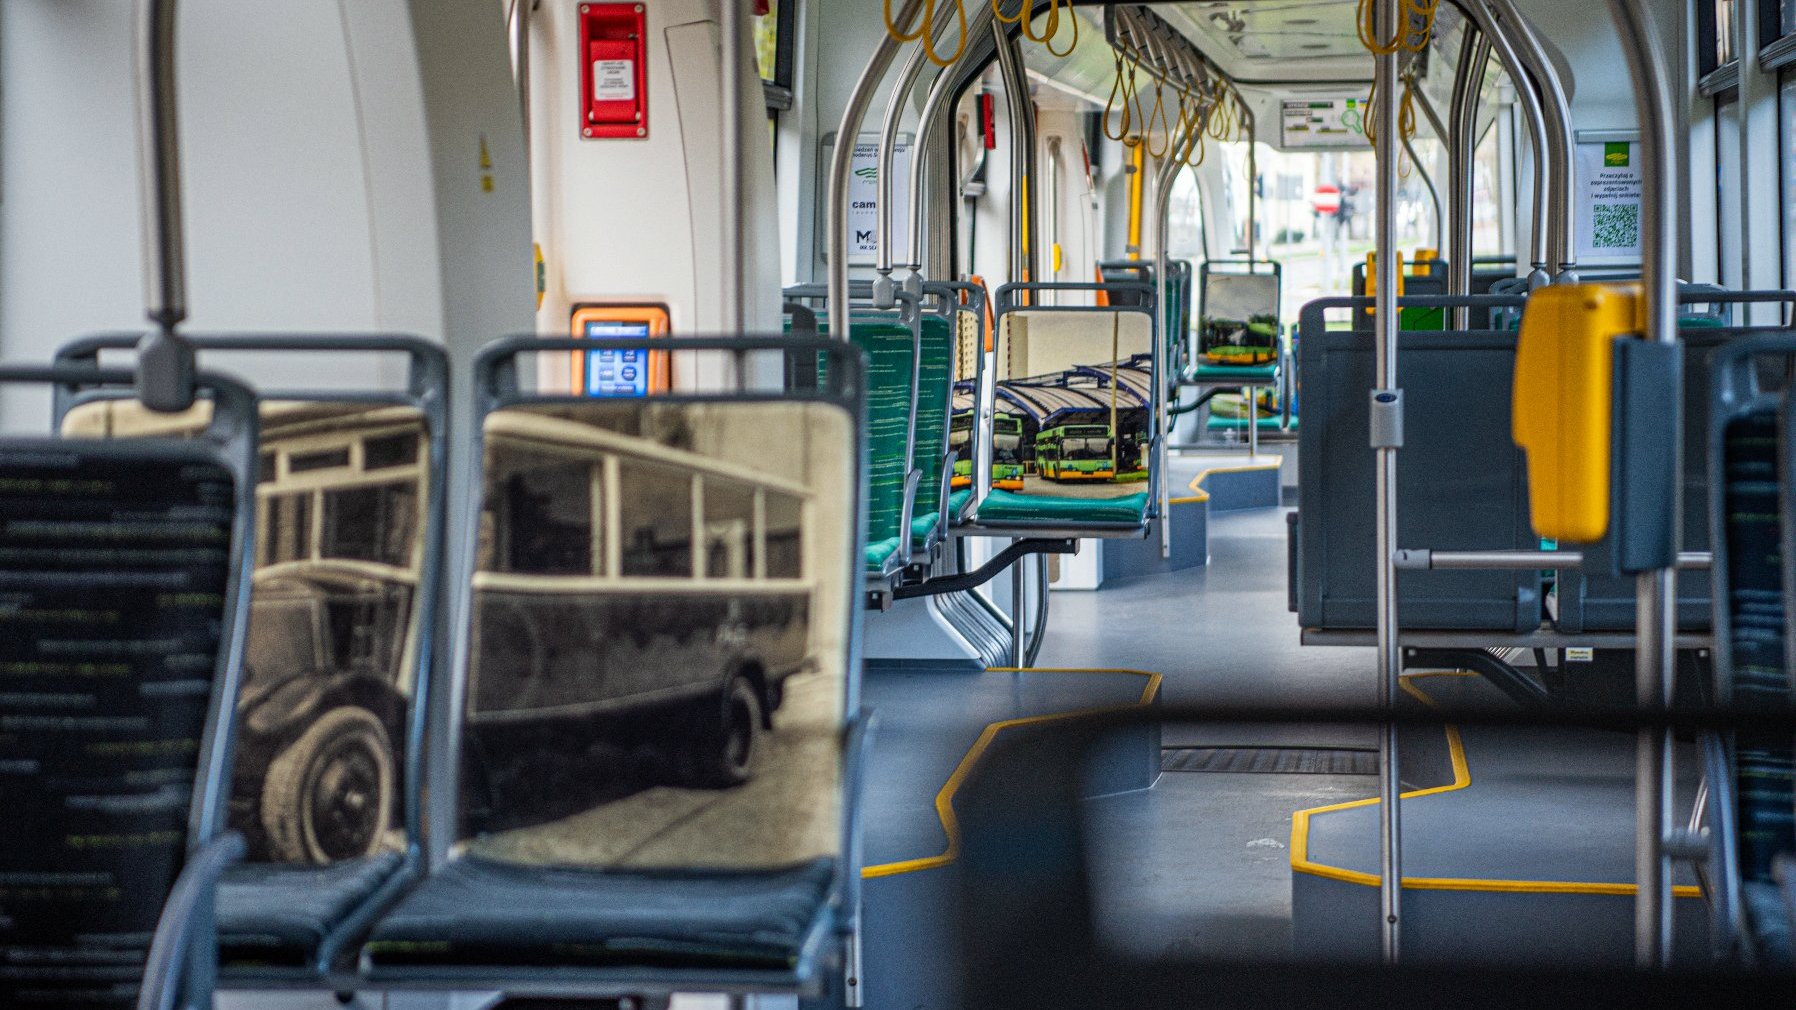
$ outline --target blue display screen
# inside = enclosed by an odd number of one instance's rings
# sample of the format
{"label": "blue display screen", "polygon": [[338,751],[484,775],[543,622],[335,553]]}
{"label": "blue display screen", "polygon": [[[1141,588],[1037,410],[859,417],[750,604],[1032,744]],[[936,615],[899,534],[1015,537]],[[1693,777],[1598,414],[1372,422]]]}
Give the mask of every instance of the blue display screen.
{"label": "blue display screen", "polygon": [[[625,349],[602,349],[587,352],[586,395],[597,397],[643,397],[649,393],[649,351],[641,348]],[[625,338],[639,339],[651,336],[648,322],[587,321],[584,330],[584,337],[600,340]]]}

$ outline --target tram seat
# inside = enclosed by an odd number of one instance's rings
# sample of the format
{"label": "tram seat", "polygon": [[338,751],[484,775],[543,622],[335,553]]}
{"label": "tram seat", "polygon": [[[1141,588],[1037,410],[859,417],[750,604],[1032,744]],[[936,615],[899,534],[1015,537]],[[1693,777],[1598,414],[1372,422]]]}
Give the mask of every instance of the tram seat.
{"label": "tram seat", "polygon": [[[299,645],[282,637],[284,615],[344,584],[343,567],[322,556],[313,564],[322,577],[295,604],[293,578],[255,579],[250,610],[249,683],[237,711],[239,756],[232,820],[254,839],[248,860],[228,869],[219,887],[217,923],[224,986],[271,980],[314,979],[330,972],[359,929],[422,870],[421,752],[435,653],[428,645],[413,650],[411,670],[367,668],[361,677],[345,679],[346,669],[330,669],[308,691],[298,677],[271,691],[287,673],[254,666],[279,659],[264,642]],[[336,389],[329,383],[265,393],[259,407],[263,489],[272,501],[285,496],[278,480],[285,429],[319,449],[320,432],[339,431],[345,447],[361,443],[360,456],[347,449],[342,462],[348,482],[319,491],[318,508],[345,556],[361,555],[349,542],[390,537],[415,506],[394,499],[395,513],[333,512],[332,499],[361,476],[383,473],[426,488],[422,522],[411,534],[422,547],[414,554],[408,541],[401,567],[418,566],[399,581],[412,612],[396,621],[362,581],[349,591],[363,602],[332,610],[325,652],[347,651],[353,642],[432,628],[440,587],[446,490],[448,361],[442,346],[412,337],[316,335],[298,337],[189,335],[201,359],[232,354],[231,363],[278,365],[284,377],[342,365],[345,354],[377,366],[382,356],[405,359],[403,392]],[[263,807],[279,763],[312,753],[311,728],[353,705],[357,727],[383,723],[374,736],[404,749],[384,756],[393,807],[404,836],[396,848],[383,841],[393,823],[361,824],[352,852],[331,852],[342,840],[307,842],[318,851],[271,851],[270,825],[276,814]],[[87,427],[110,431],[120,422],[117,410],[100,420],[83,413],[119,391],[63,386],[56,392],[57,429]],[[421,430],[425,444],[410,451],[411,466],[375,467],[367,442],[355,436],[356,425],[389,438]],[[119,334],[80,339],[58,350],[57,362],[93,367],[106,355],[135,347],[136,336]],[[283,555],[273,509],[258,533],[257,567],[306,560]],[[396,664],[405,650],[370,645],[364,651]],[[393,696],[384,686],[413,684],[409,696]],[[311,817],[344,816],[344,809],[315,810]],[[350,755],[379,762],[383,755],[351,751]]]}
{"label": "tram seat", "polygon": [[948,528],[957,516],[950,487],[953,457],[948,453],[948,431],[957,326],[955,303],[944,300],[948,314],[923,313],[919,349],[917,412],[915,422],[915,447],[911,466],[919,475],[911,530],[913,555],[929,553],[945,538]]}
{"label": "tram seat", "polygon": [[[1404,331],[1400,345],[1406,414],[1405,440],[1398,466],[1401,546],[1470,550],[1538,550],[1539,542],[1529,525],[1525,459],[1511,440],[1510,416],[1516,335],[1508,331]],[[1368,299],[1329,298],[1311,302],[1302,309],[1300,353],[1305,386],[1304,422],[1300,430],[1299,509],[1292,527],[1293,607],[1305,629],[1358,630],[1375,627],[1374,454],[1369,448],[1367,397],[1375,376],[1370,331],[1329,329],[1325,314],[1349,309],[1360,316]],[[1402,621],[1406,628],[1514,632],[1534,631],[1543,620],[1541,575],[1537,572],[1430,571],[1407,573],[1399,580]],[[1479,310],[1500,307],[1515,300],[1486,297],[1465,300]],[[1448,298],[1406,299],[1438,313]]]}
{"label": "tram seat", "polygon": [[[1704,456],[1717,481],[1705,491],[1715,552],[1712,576],[1725,591],[1713,594],[1713,625],[1716,632],[1713,694],[1719,701],[1743,708],[1787,710],[1793,693],[1786,673],[1792,616],[1785,583],[1789,568],[1777,545],[1788,540],[1790,516],[1781,507],[1796,480],[1784,467],[1792,438],[1787,363],[1796,351],[1796,336],[1767,334],[1734,341],[1713,354],[1710,375],[1700,390],[1706,402],[1689,419],[1705,418]],[[1745,921],[1719,923],[1718,936],[1744,936],[1757,960],[1787,971],[1796,965],[1791,926],[1796,907],[1787,900],[1796,880],[1789,862],[1796,853],[1796,825],[1791,818],[1796,779],[1788,733],[1741,730],[1728,743],[1704,748],[1709,780],[1731,785],[1716,795],[1718,804],[1732,799],[1732,811],[1718,811],[1710,844],[1734,847],[1733,858],[1714,861],[1717,869],[1739,877],[1717,883],[1739,890]],[[1727,902],[1717,902],[1717,915],[1727,916]]]}
{"label": "tram seat", "polygon": [[[1085,374],[1102,374],[1104,367],[1091,365],[1090,360],[1118,355],[1120,360],[1151,352],[1159,330],[1154,289],[1140,284],[1021,283],[1005,285],[996,293],[1001,356],[1022,357],[1011,366],[1037,372],[1050,367],[1073,368]],[[980,535],[1020,537],[1062,535],[1095,538],[1143,536],[1155,514],[1160,479],[1157,450],[1147,452],[1147,490],[1113,497],[1091,497],[993,490],[977,504],[974,522]],[[1032,306],[1023,303],[1053,292],[1105,295],[1108,306]],[[1149,440],[1157,403],[1166,395],[1165,380],[1159,389],[1148,383]],[[1121,325],[1129,315],[1146,316],[1146,326]]]}
{"label": "tram seat", "polygon": [[[10,881],[0,931],[0,1005],[16,1008],[184,1005],[211,1006],[214,893],[223,868],[243,854],[243,838],[224,829],[232,724],[228,707],[238,691],[248,609],[249,532],[254,522],[254,393],[235,381],[200,371],[195,394],[214,409],[197,431],[100,439],[6,436],[0,444],[7,593],[16,609],[0,654],[11,671],[0,762],[7,766],[8,836],[0,852],[0,877]],[[0,384],[132,386],[133,371],[65,366],[0,368]]]}
{"label": "tram seat", "polygon": [[[446,860],[374,924],[361,950],[361,980],[371,988],[494,989],[568,998],[626,992],[655,997],[676,991],[818,993],[851,944],[859,907],[859,796],[869,717],[852,713],[860,673],[851,661],[861,586],[848,563],[860,535],[863,355],[842,341],[690,338],[654,343],[672,354],[757,349],[821,361],[815,388],[789,388],[773,403],[758,390],[685,392],[674,402],[546,397],[524,387],[517,356],[577,347],[574,341],[518,339],[494,344],[479,355],[475,391],[485,537],[491,543],[456,580],[470,621],[452,673],[465,700],[448,730],[461,755],[449,788],[462,815],[448,834]],[[666,552],[638,572],[582,525],[562,543],[511,537],[510,473],[528,470],[549,442],[579,468],[559,485],[572,517],[595,486],[619,503],[622,545],[656,543]],[[716,564],[742,566],[718,586],[750,579],[755,603],[693,596]],[[702,672],[700,685],[715,683],[715,666],[724,669],[723,703],[660,701]],[[692,519],[685,495],[697,495],[706,513],[704,545],[688,533]],[[611,760],[612,771],[588,775],[581,766],[550,781],[559,765]],[[697,580],[664,601],[655,592],[678,571]],[[711,537],[745,535],[743,556]],[[778,747],[754,742],[777,733]]]}

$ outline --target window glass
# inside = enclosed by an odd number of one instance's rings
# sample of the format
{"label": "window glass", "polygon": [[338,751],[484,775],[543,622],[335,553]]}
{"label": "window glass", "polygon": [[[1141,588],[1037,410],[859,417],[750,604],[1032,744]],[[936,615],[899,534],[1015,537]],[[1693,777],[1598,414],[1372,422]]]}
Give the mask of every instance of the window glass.
{"label": "window glass", "polygon": [[1738,287],[1740,282],[1740,233],[1739,122],[1736,91],[1716,99],[1715,106],[1717,229],[1718,253],[1717,278],[1723,286]]}
{"label": "window glass", "polygon": [[783,84],[778,74],[779,27],[781,0],[768,0],[765,13],[756,15],[753,22],[753,34],[759,75],[763,80],[778,84]]}
{"label": "window glass", "polygon": [[308,492],[271,496],[267,501],[265,527],[260,538],[264,565],[301,560],[309,557],[312,494]]}
{"label": "window glass", "polygon": [[692,476],[676,468],[634,459],[620,459],[618,491],[620,498],[621,571],[624,576],[692,578]]}
{"label": "window glass", "polygon": [[1780,35],[1786,35],[1796,32],[1796,0],[1781,0],[1780,13]]}
{"label": "window glass", "polygon": [[593,526],[592,474],[595,463],[521,449],[500,442],[494,449],[487,490],[488,509],[491,514],[490,549],[482,567],[492,571],[552,575],[591,575],[595,543]]}
{"label": "window glass", "polygon": [[799,498],[769,490],[765,495],[766,553],[767,578],[776,579],[797,579],[803,576],[802,526],[803,504]]}
{"label": "window glass", "polygon": [[364,445],[363,470],[372,470],[407,465],[417,462],[418,456],[419,436],[408,432],[399,434],[367,439]]}
{"label": "window glass", "polygon": [[409,568],[417,524],[418,488],[409,481],[329,491],[324,495],[323,530],[320,554],[325,557],[374,562]]}
{"label": "window glass", "polygon": [[1714,0],[1715,48],[1716,67],[1723,66],[1733,61],[1737,55],[1734,50],[1734,32],[1735,0]]}
{"label": "window glass", "polygon": [[749,579],[754,573],[754,529],[755,495],[751,486],[727,479],[706,477],[704,481],[704,498],[706,575],[711,578]]}
{"label": "window glass", "polygon": [[[1781,79],[1779,91],[1780,129],[1780,144],[1784,154],[1780,161],[1784,247],[1783,285],[1787,287],[1796,282],[1796,244],[1789,239],[1796,228],[1796,164],[1791,163],[1796,157],[1796,74],[1786,74]],[[1787,22],[1792,16],[1792,5],[1796,5],[1796,0],[1785,0],[1784,13]]]}

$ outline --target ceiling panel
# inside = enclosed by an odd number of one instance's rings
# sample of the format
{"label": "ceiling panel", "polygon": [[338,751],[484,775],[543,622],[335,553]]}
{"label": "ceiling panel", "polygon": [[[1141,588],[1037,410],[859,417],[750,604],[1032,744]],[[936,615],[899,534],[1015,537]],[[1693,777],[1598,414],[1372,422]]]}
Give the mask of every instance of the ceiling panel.
{"label": "ceiling panel", "polygon": [[1229,75],[1242,83],[1369,80],[1373,63],[1359,43],[1356,26],[1358,0],[1200,0],[1155,6],[1170,21],[1187,31],[1188,36]]}

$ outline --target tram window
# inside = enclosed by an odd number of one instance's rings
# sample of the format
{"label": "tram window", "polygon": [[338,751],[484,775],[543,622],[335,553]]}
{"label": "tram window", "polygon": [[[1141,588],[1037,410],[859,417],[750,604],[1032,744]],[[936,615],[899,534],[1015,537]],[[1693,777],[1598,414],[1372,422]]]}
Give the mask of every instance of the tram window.
{"label": "tram window", "polygon": [[1734,43],[1735,0],[1707,0],[1698,7],[1697,26],[1697,42],[1700,76],[1705,77],[1716,70],[1734,62],[1737,56]]}
{"label": "tram window", "polygon": [[[1783,285],[1787,287],[1796,282],[1796,163],[1792,163],[1796,156],[1796,73],[1786,73],[1780,76],[1779,93],[1779,143],[1782,154],[1780,158],[1783,259]],[[1796,0],[1785,0],[1787,12],[1796,4]],[[1786,18],[1796,16],[1786,12]]]}
{"label": "tram window", "polygon": [[[1741,266],[1737,252],[1741,247],[1740,206],[1740,157],[1738,89],[1731,89],[1716,96],[1714,102],[1716,173],[1716,229],[1718,257],[1717,278],[1723,286],[1738,287],[1741,281],[1740,274]],[[1732,256],[1727,250],[1737,251]]]}
{"label": "tram window", "polygon": [[796,0],[769,0],[766,13],[754,18],[753,33],[758,71],[764,85],[764,93],[770,113],[791,108],[793,101],[793,52]]}
{"label": "tram window", "polygon": [[408,432],[395,435],[367,439],[364,444],[363,470],[374,470],[408,465],[418,462],[418,435]]}
{"label": "tram window", "polygon": [[345,467],[350,464],[350,449],[346,447],[310,453],[291,453],[288,458],[288,470],[290,474]]}
{"label": "tram window", "polygon": [[801,531],[803,504],[798,498],[769,490],[765,495],[766,576],[771,579],[798,579],[803,577],[803,555]]}
{"label": "tram window", "polygon": [[1781,0],[1779,12],[1779,37],[1796,32],[1796,0]]}
{"label": "tram window", "polygon": [[596,543],[593,530],[592,467],[590,463],[505,446],[494,467],[487,498],[494,510],[490,564],[498,572],[550,575],[592,575]]}
{"label": "tram window", "polygon": [[708,578],[744,579],[752,577],[755,569],[755,497],[753,487],[723,478],[706,477],[703,484],[705,573]]}
{"label": "tram window", "polygon": [[360,560],[402,567],[410,565],[417,520],[417,487],[409,481],[329,491],[324,496],[321,556],[349,560]]}
{"label": "tram window", "polygon": [[621,574],[626,577],[693,577],[692,476],[677,468],[626,458],[618,460],[619,478]]}
{"label": "tram window", "polygon": [[309,491],[268,497],[266,501],[265,528],[260,540],[263,554],[260,564],[267,565],[296,561],[309,558],[312,508],[312,496]]}

